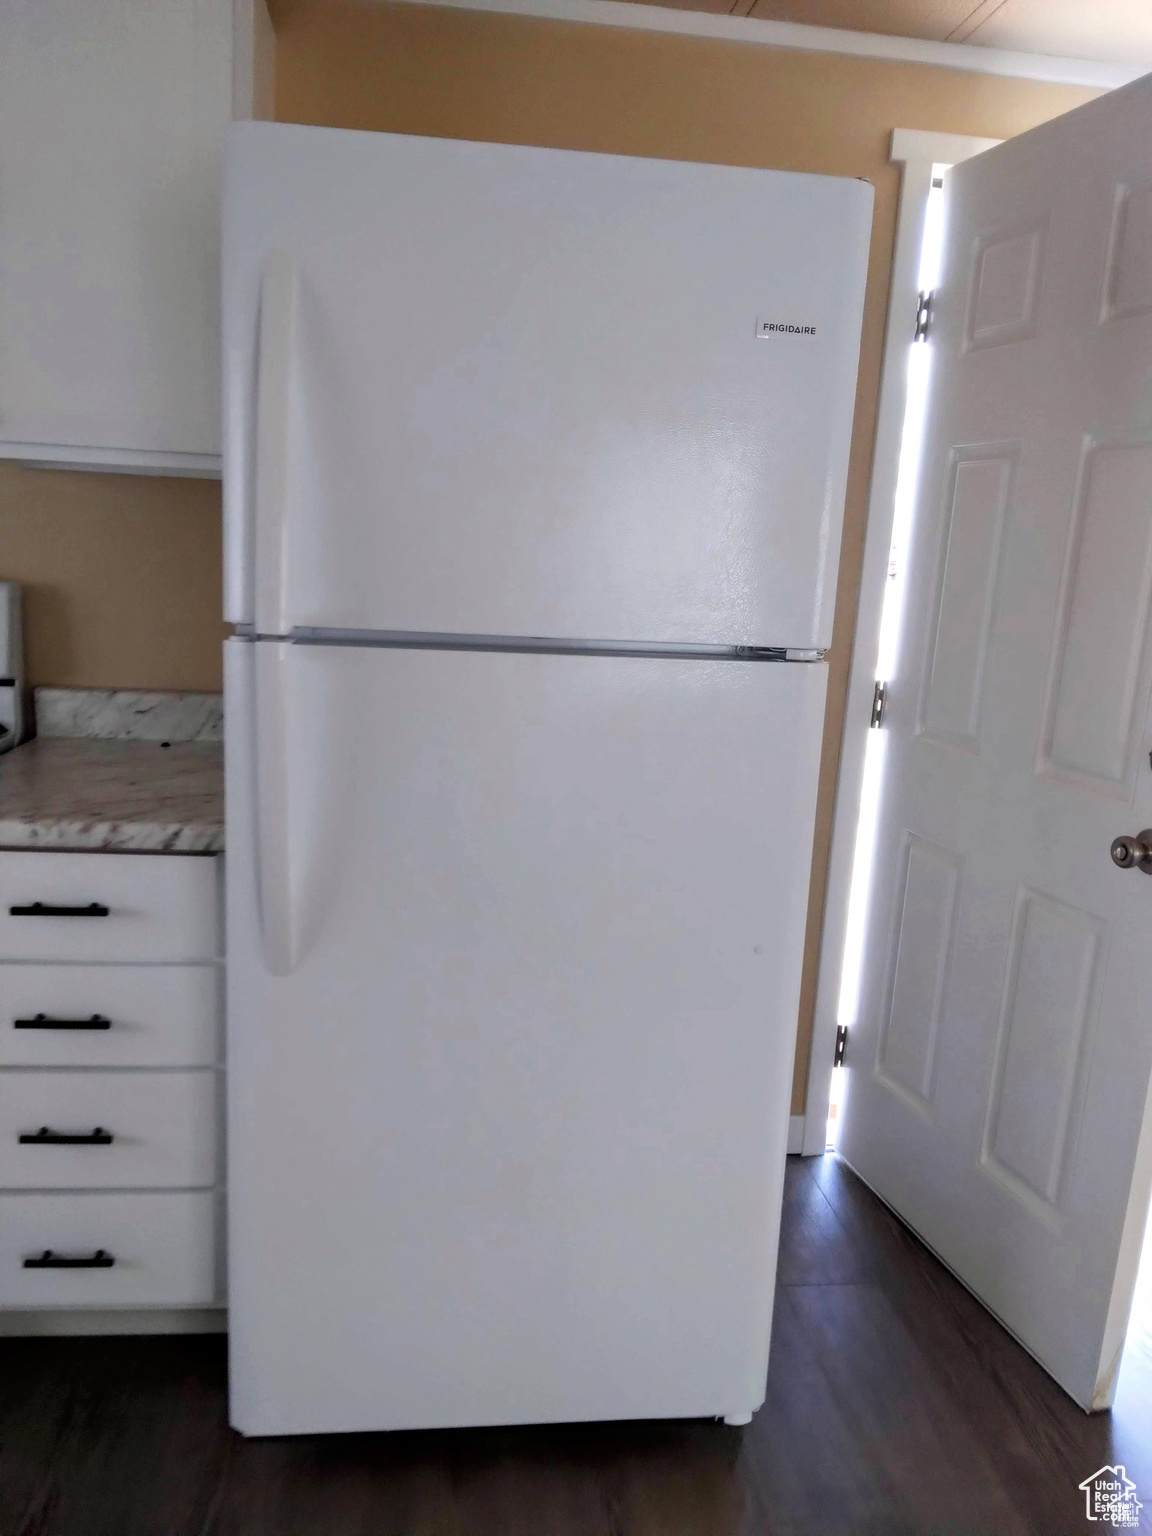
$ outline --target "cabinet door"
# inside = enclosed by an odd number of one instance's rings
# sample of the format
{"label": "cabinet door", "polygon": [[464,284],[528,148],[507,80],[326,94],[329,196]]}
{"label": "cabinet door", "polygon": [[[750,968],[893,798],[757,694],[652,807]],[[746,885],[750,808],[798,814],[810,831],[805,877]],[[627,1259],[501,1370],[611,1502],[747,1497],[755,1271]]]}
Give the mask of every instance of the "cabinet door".
{"label": "cabinet door", "polygon": [[214,964],[121,964],[33,963],[0,961],[0,1067],[82,1067],[119,1068],[209,1066],[217,1061],[220,1005],[220,968]]}
{"label": "cabinet door", "polygon": [[[0,8],[0,188],[0,457],[98,467],[210,474],[219,472],[218,177],[223,130],[233,114],[233,0],[10,0]],[[239,54],[251,58],[250,5],[238,7]]]}
{"label": "cabinet door", "polygon": [[179,855],[85,853],[0,850],[0,956],[12,961],[127,962],[212,960],[219,952],[218,870],[213,858]]}
{"label": "cabinet door", "polygon": [[[218,1197],[212,1190],[162,1192],[20,1193],[0,1195],[0,1309],[182,1307],[220,1305],[222,1298],[217,1230]],[[59,1267],[51,1261],[63,1258],[91,1261]],[[98,1254],[112,1264],[92,1262]]]}
{"label": "cabinet door", "polygon": [[188,1071],[41,1071],[0,1073],[0,1187],[10,1190],[28,1189],[181,1188],[208,1187],[216,1182],[217,1074],[211,1069]]}

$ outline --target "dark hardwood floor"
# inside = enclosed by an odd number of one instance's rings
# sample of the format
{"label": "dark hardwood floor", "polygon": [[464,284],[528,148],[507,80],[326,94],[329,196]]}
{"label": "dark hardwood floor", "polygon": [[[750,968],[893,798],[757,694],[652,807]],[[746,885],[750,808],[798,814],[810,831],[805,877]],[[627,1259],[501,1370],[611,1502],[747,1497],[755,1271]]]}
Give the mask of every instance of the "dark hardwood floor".
{"label": "dark hardwood floor", "polygon": [[226,1428],[225,1344],[220,1337],[0,1340],[0,1536],[770,1536],[922,1536],[928,1532],[999,1536],[1111,1530],[1087,1523],[1078,1483],[1107,1462],[1123,1462],[1145,1502],[1143,1531],[1152,1524],[1152,1333],[1132,1346],[1113,1415],[1085,1416],[841,1163],[830,1158],[789,1162],[772,1361],[765,1405],[745,1431],[709,1422],[624,1424],[246,1441]]}

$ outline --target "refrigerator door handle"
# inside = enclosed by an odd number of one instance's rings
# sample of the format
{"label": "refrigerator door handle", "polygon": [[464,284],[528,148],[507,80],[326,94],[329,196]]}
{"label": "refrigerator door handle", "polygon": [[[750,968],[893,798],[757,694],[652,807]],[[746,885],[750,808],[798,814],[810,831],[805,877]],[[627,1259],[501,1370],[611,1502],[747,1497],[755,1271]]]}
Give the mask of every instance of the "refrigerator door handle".
{"label": "refrigerator door handle", "polygon": [[286,519],[289,479],[289,446],[293,359],[295,354],[300,270],[293,253],[275,249],[267,253],[262,269],[257,347],[256,405],[254,456],[255,627],[259,634],[281,635],[291,627],[286,613],[287,571]]}
{"label": "refrigerator door handle", "polygon": [[289,835],[288,748],[284,676],[288,645],[257,641],[251,648],[254,654],[254,688],[255,830],[256,834],[255,865],[258,910],[265,965],[274,976],[288,976],[296,964],[296,940]]}

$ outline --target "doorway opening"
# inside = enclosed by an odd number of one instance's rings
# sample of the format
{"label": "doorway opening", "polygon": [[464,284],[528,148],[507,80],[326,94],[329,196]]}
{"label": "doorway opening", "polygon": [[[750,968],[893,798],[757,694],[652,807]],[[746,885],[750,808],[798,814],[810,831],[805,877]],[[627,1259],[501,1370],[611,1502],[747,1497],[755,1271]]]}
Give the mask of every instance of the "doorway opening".
{"label": "doorway opening", "polygon": [[1117,1390],[1116,1406],[1123,1412],[1129,1391],[1139,1394],[1142,1382],[1147,1378],[1141,1375],[1152,1365],[1152,1210],[1146,1224],[1134,1296],[1127,1329]]}
{"label": "doorway opening", "polygon": [[[880,690],[892,675],[905,590],[905,552],[911,527],[925,422],[932,349],[913,341],[908,345],[905,412],[902,427],[890,549],[876,665],[877,709],[882,697]],[[852,869],[837,1018],[839,1027],[851,1028],[857,1013],[860,988],[866,915],[871,882],[886,737],[881,730],[868,731]],[[944,177],[949,165],[937,163],[932,166],[931,186],[925,207],[918,266],[918,287],[921,295],[930,294],[937,284],[944,224]],[[846,1072],[843,1066],[832,1067],[826,1147],[835,1149],[846,1089]]]}

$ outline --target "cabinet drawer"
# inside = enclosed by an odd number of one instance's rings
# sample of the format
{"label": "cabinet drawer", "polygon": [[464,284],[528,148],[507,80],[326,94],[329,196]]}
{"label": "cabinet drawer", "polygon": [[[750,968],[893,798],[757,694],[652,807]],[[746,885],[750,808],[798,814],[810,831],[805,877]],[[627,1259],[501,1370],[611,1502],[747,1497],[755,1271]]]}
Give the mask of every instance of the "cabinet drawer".
{"label": "cabinet drawer", "polygon": [[0,851],[0,960],[119,961],[196,960],[215,958],[219,950],[216,859],[208,857],[118,854]]}
{"label": "cabinet drawer", "polygon": [[[216,1073],[210,1069],[185,1072],[6,1072],[0,1075],[0,1189],[181,1188],[212,1185],[216,1176]],[[38,1134],[46,1126],[52,1135],[90,1135],[97,1129],[112,1140],[72,1144],[51,1141],[21,1142],[20,1137]]]}
{"label": "cabinet drawer", "polygon": [[158,966],[0,963],[0,1066],[87,1067],[206,1066],[216,1062],[218,1052],[219,970],[214,964]]}
{"label": "cabinet drawer", "polygon": [[[216,1278],[217,1195],[209,1191],[154,1194],[0,1194],[0,1308],[52,1307],[66,1308],[212,1305],[222,1300]],[[100,1249],[114,1260],[111,1267],[24,1268],[25,1259],[42,1259],[45,1250],[67,1258],[89,1258]]]}

